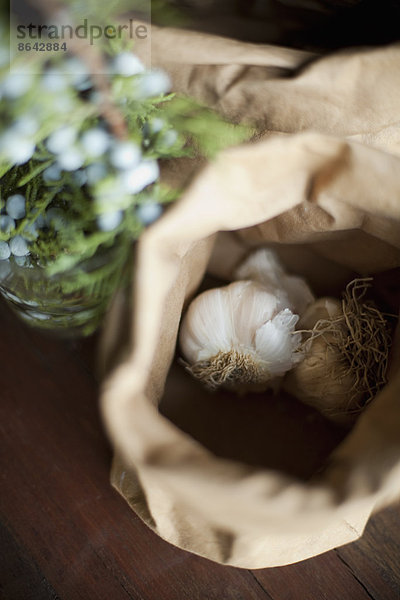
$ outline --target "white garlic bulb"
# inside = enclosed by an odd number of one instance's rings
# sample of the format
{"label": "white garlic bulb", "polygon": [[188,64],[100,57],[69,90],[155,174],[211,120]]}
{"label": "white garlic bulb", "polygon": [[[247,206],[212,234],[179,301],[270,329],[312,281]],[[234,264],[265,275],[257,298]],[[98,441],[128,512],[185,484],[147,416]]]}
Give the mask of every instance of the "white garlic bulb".
{"label": "white garlic bulb", "polygon": [[288,299],[286,293],[276,294],[276,290],[252,281],[237,281],[225,287],[209,290],[199,295],[191,304],[183,320],[180,333],[180,345],[190,372],[212,389],[222,386],[239,391],[264,390],[271,386],[276,378],[281,376],[290,369],[301,359],[298,349],[301,342],[301,333],[295,333],[295,326],[299,318],[288,306]]}
{"label": "white garlic bulb", "polygon": [[260,248],[251,253],[236,269],[233,276],[237,280],[249,280],[256,281],[266,286],[285,302],[288,302],[288,306],[297,314],[302,315],[305,310],[314,300],[314,296],[305,280],[301,277],[287,274],[278,259],[277,255],[273,250],[266,248]]}

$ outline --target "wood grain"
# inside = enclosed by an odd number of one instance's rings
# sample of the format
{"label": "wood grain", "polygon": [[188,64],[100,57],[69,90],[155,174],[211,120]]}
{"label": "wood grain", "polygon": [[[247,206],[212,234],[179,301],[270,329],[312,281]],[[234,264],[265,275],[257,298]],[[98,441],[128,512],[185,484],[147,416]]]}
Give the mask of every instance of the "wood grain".
{"label": "wood grain", "polygon": [[103,430],[98,411],[98,387],[94,374],[96,338],[81,342],[67,342],[50,338],[28,329],[16,320],[6,307],[0,305],[0,354],[2,361],[0,420],[3,448],[0,460],[2,483],[0,502],[1,539],[0,600],[286,600],[369,600],[394,600],[399,597],[400,532],[399,507],[394,507],[374,517],[362,541],[307,561],[286,567],[250,571],[221,566],[178,549],[160,539],[141,522],[109,484],[111,450]]}
{"label": "wood grain", "polygon": [[256,600],[268,598],[251,573],[243,570],[222,567],[175,548],[164,542],[143,525],[108,483],[111,453],[98,416],[96,382],[78,352],[75,359],[71,344],[49,339],[33,332],[17,322],[6,310],[0,311],[0,355],[3,359],[2,396],[0,418],[3,447],[1,469],[3,485],[0,506],[2,522],[8,524],[1,551],[10,560],[1,563],[1,580],[6,600],[13,598],[26,599],[25,590],[30,590],[31,597],[37,599],[59,597],[63,600],[121,600],[125,599],[144,600],[188,598],[195,600],[247,599]]}
{"label": "wood grain", "polygon": [[358,582],[351,570],[342,562],[334,552],[328,552],[312,559],[288,566],[263,570],[255,572],[257,579],[274,600],[356,600],[371,600],[371,597],[362,584]]}
{"label": "wood grain", "polygon": [[381,600],[400,600],[400,503],[379,513],[369,522],[361,539],[354,543],[343,547],[337,550],[337,554],[359,579],[373,598]]}
{"label": "wood grain", "polygon": [[57,595],[31,557],[22,546],[18,544],[15,537],[6,527],[3,523],[0,523],[0,546],[2,550],[2,574],[7,576],[0,582],[0,598],[10,600],[57,600]]}

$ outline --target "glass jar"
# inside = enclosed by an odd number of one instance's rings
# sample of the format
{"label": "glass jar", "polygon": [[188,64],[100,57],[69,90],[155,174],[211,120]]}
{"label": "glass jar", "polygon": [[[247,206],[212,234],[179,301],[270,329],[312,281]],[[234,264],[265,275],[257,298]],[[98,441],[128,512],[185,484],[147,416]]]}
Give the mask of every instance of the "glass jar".
{"label": "glass jar", "polygon": [[30,256],[19,259],[14,257],[0,261],[0,293],[17,316],[31,326],[67,337],[89,336],[99,327],[108,305],[115,290],[126,278],[127,253],[117,246],[104,249],[91,258],[81,262],[70,270],[54,275],[49,275],[48,269],[40,265]]}

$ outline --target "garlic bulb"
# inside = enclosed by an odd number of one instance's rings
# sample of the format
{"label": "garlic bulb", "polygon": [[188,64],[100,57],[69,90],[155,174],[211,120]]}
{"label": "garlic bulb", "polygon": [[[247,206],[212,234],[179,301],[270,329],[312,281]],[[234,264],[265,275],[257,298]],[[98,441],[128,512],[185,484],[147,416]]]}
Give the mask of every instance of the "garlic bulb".
{"label": "garlic bulb", "polygon": [[241,392],[252,390],[262,391],[271,386],[275,380],[289,370],[301,358],[298,352],[302,334],[294,332],[299,317],[288,307],[288,299],[285,292],[276,295],[276,290],[252,281],[237,281],[225,287],[209,290],[199,295],[191,304],[183,320],[180,333],[180,345],[184,356],[188,363],[188,370],[212,389],[222,386]]}
{"label": "garlic bulb", "polygon": [[266,286],[285,302],[288,302],[291,309],[298,314],[302,315],[307,306],[315,300],[314,296],[305,280],[300,277],[287,274],[278,259],[277,255],[270,249],[264,248],[260,248],[251,253],[236,269],[234,273],[235,280],[249,280],[256,281]]}
{"label": "garlic bulb", "polygon": [[306,404],[314,407],[328,418],[339,423],[350,425],[363,408],[370,402],[386,382],[386,375],[391,337],[386,319],[373,303],[363,300],[369,280],[355,280],[348,285],[342,302],[331,298],[320,298],[307,309],[299,323],[299,328],[308,330],[308,339],[303,343],[304,359],[284,378],[284,388]]}
{"label": "garlic bulb", "polygon": [[[360,399],[360,394],[351,397],[351,391],[356,383],[356,375],[344,368],[342,351],[334,342],[334,334],[331,332],[311,339],[306,343],[304,359],[286,377],[284,381],[284,388],[304,403],[315,408],[329,419],[344,424],[350,421],[348,414],[357,404]],[[332,298],[321,298],[308,308],[298,326],[311,330],[320,320],[333,320],[341,314],[341,302]]]}

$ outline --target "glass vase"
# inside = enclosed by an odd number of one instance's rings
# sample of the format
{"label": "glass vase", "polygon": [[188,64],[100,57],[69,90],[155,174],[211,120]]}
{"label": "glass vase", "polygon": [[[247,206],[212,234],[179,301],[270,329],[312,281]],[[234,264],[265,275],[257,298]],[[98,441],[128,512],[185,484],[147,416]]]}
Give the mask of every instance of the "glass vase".
{"label": "glass vase", "polygon": [[92,257],[81,262],[70,270],[50,276],[49,271],[29,256],[20,259],[13,257],[0,261],[0,293],[17,316],[31,326],[67,337],[89,336],[99,327],[115,290],[126,279],[127,269],[127,253],[124,254],[117,245],[103,250]]}

